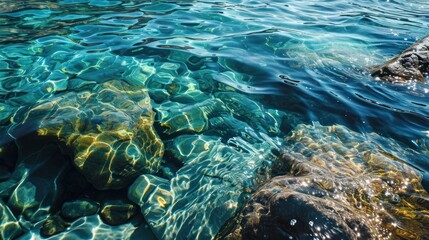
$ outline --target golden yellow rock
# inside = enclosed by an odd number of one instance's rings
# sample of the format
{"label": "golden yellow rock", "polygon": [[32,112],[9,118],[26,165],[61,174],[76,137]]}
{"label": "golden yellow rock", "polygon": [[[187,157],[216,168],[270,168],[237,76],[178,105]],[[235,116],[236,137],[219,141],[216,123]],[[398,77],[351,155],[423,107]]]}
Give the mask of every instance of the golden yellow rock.
{"label": "golden yellow rock", "polygon": [[28,112],[26,121],[31,122],[37,121],[41,122],[36,134],[42,137],[53,137],[64,143],[70,150],[75,165],[94,186],[99,189],[121,188],[129,184],[135,177],[144,173],[152,173],[157,172],[160,165],[164,147],[153,127],[155,114],[152,109],[147,91],[139,87],[130,85],[124,82],[114,80],[94,86],[92,90],[77,93],[71,92],[56,95],[44,102],[39,103]]}

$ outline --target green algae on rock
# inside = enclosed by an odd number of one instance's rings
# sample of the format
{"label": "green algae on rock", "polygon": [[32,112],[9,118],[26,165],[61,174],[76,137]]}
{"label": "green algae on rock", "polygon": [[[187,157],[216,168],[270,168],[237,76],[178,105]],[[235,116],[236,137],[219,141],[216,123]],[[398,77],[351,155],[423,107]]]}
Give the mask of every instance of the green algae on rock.
{"label": "green algae on rock", "polygon": [[237,217],[228,223],[217,237],[229,239],[283,239],[288,238],[311,239],[315,238],[380,239],[425,239],[429,237],[427,224],[429,205],[429,195],[421,185],[422,177],[419,171],[405,162],[408,150],[390,139],[386,139],[374,134],[365,137],[342,126],[334,125],[327,128],[316,123],[314,126],[299,125],[286,140],[284,153],[273,165],[272,172],[275,177],[259,189],[250,199]]}
{"label": "green algae on rock", "polygon": [[[124,82],[118,81],[110,81],[95,86],[90,89],[76,93],[72,92],[55,95],[47,101],[42,101],[24,113],[20,113],[20,122],[13,128],[17,128],[30,121],[39,123],[37,132],[40,137],[46,137],[55,138],[69,148],[72,154],[74,164],[83,174],[89,182],[98,189],[121,188],[127,185],[135,177],[143,173],[153,173],[157,171],[161,163],[160,158],[163,154],[163,145],[153,128],[154,114],[151,108],[149,96],[145,90],[139,87],[134,87]],[[14,119],[15,123],[19,119]]]}

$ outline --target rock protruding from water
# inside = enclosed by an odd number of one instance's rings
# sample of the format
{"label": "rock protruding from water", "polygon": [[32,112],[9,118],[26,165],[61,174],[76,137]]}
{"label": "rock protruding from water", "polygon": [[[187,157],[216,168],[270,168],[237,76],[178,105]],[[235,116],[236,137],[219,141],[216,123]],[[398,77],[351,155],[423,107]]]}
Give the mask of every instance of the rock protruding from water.
{"label": "rock protruding from water", "polygon": [[25,128],[29,124],[35,127],[39,136],[53,138],[65,145],[72,154],[74,164],[91,184],[98,189],[115,189],[127,186],[134,178],[143,173],[153,173],[157,171],[161,163],[161,157],[163,153],[163,144],[153,128],[155,114],[152,110],[148,93],[143,88],[129,85],[125,82],[113,80],[85,89],[80,89],[78,93],[70,91],[66,93],[53,96],[46,101],[41,101],[32,107],[16,114],[13,121],[18,123],[9,131],[13,134],[19,135],[20,128]]}
{"label": "rock protruding from water", "polygon": [[371,239],[429,239],[429,229],[427,224],[429,205],[429,195],[421,185],[422,177],[420,172],[407,164],[408,150],[391,140],[372,134],[366,137],[340,126],[323,127],[317,124],[313,126],[301,125],[287,138],[284,153],[276,162],[272,169],[273,178],[254,193],[240,213],[223,228],[217,237],[229,239]]}
{"label": "rock protruding from water", "polygon": [[61,214],[64,218],[72,220],[85,216],[89,216],[97,213],[99,208],[100,204],[91,200],[87,200],[81,199],[80,200],[76,200],[68,202],[63,203],[61,211]]}
{"label": "rock protruding from water", "polygon": [[429,37],[426,37],[405,50],[400,54],[394,58],[387,61],[384,65],[373,67],[372,72],[372,76],[375,77],[393,82],[403,82],[413,80],[423,82],[429,73]]}

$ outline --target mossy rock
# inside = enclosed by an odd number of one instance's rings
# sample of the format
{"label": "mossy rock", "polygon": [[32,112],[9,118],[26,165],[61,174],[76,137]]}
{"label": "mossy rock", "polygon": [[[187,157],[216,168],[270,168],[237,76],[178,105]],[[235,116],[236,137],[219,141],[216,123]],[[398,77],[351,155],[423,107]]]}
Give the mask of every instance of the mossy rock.
{"label": "mossy rock", "polygon": [[75,92],[70,92],[57,94],[44,101],[40,101],[29,109],[23,109],[14,116],[13,125],[10,130],[12,135],[18,135],[22,129],[34,128],[40,138],[48,138],[56,140],[66,147],[71,156],[76,167],[96,189],[118,189],[127,186],[134,178],[143,173],[153,173],[158,171],[163,153],[164,147],[153,127],[155,114],[152,109],[147,91],[137,86],[133,86],[121,81],[113,80],[102,84],[94,85],[92,89]]}

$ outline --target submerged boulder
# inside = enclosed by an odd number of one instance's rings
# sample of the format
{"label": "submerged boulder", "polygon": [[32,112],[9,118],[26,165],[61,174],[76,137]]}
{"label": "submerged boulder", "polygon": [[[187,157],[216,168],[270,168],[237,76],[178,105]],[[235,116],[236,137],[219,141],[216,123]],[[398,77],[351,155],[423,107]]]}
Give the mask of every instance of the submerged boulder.
{"label": "submerged boulder", "polygon": [[43,146],[33,142],[35,146],[33,150],[27,149],[29,151],[21,154],[24,155],[16,169],[10,181],[3,182],[0,186],[5,186],[0,191],[0,196],[4,194],[9,198],[7,204],[14,213],[19,214],[25,219],[33,223],[40,221],[47,217],[51,211],[53,207],[61,201],[61,197],[64,190],[62,182],[66,172],[70,167],[69,161],[63,155],[58,147],[54,144],[47,143]]}
{"label": "submerged boulder", "polygon": [[143,175],[138,178],[129,189],[128,197],[132,201],[141,206],[142,213],[158,239],[212,239],[227,220],[231,218],[249,193],[260,181],[259,176],[265,176],[264,169],[273,157],[271,153],[272,146],[268,143],[263,143],[251,145],[239,138],[230,139],[231,143],[235,141],[235,146],[222,143],[220,138],[211,136],[197,135],[181,135],[171,142],[171,154],[183,163],[183,167],[179,169],[175,176],[170,180],[151,175]]}
{"label": "submerged boulder", "polygon": [[13,135],[19,136],[21,129],[36,128],[38,136],[53,139],[66,146],[72,156],[74,164],[91,184],[98,189],[115,189],[124,187],[137,176],[143,173],[153,173],[157,171],[161,163],[161,157],[163,153],[163,144],[153,128],[154,114],[152,110],[148,93],[140,87],[130,85],[125,82],[113,80],[74,92],[69,92],[53,96],[44,101],[40,101],[29,109],[25,107],[12,118],[14,123],[9,132]]}
{"label": "submerged boulder", "polygon": [[376,66],[371,68],[372,72],[372,76],[385,80],[393,82],[403,82],[411,80],[415,80],[421,82],[423,82],[429,73],[429,36],[424,38],[417,42],[397,56],[391,59],[384,64],[380,66]]}
{"label": "submerged boulder", "polygon": [[114,226],[123,224],[127,222],[136,215],[137,211],[137,207],[135,205],[127,203],[120,201],[112,201],[114,202],[109,202],[104,204],[101,210],[100,215],[102,220],[107,224]]}
{"label": "submerged boulder", "polygon": [[334,195],[330,196],[323,187],[318,184],[326,179],[320,179],[313,181],[312,176],[306,177],[281,176],[273,179],[254,194],[241,213],[239,221],[233,223],[238,225],[234,226],[234,231],[227,236],[226,239],[338,239],[372,239],[369,227],[362,223],[360,218],[354,215],[353,209],[342,203],[335,200]]}
{"label": "submerged boulder", "polygon": [[43,224],[41,229],[40,232],[43,237],[49,237],[60,233],[65,231],[70,225],[70,224],[64,221],[61,217],[57,215],[53,215],[53,216],[48,217]]}
{"label": "submerged boulder", "polygon": [[370,133],[370,139],[341,126],[324,127],[317,124],[313,126],[301,125],[287,138],[284,152],[274,165],[272,169],[273,178],[254,193],[240,213],[227,223],[217,237],[221,239],[418,239],[428,239],[429,229],[427,224],[429,205],[429,195],[421,185],[422,177],[418,170],[407,164],[407,150],[391,140]]}
{"label": "submerged boulder", "polygon": [[[18,239],[44,239],[49,236],[43,233],[43,231],[47,231],[44,233],[55,233],[55,235],[48,238],[57,240],[62,239],[72,240],[77,239],[137,239],[156,240],[149,228],[142,218],[135,218],[128,223],[116,226],[111,226],[104,223],[97,214],[80,218],[72,222],[68,223],[60,219],[51,219],[52,222],[46,224],[46,226],[36,226],[36,229],[35,229],[24,234]],[[37,229],[41,227],[40,231]]]}
{"label": "submerged boulder", "polygon": [[61,214],[64,218],[73,220],[84,216],[89,216],[97,213],[99,208],[100,204],[94,201],[90,200],[80,199],[81,200],[76,200],[68,202],[63,203],[61,210]]}

